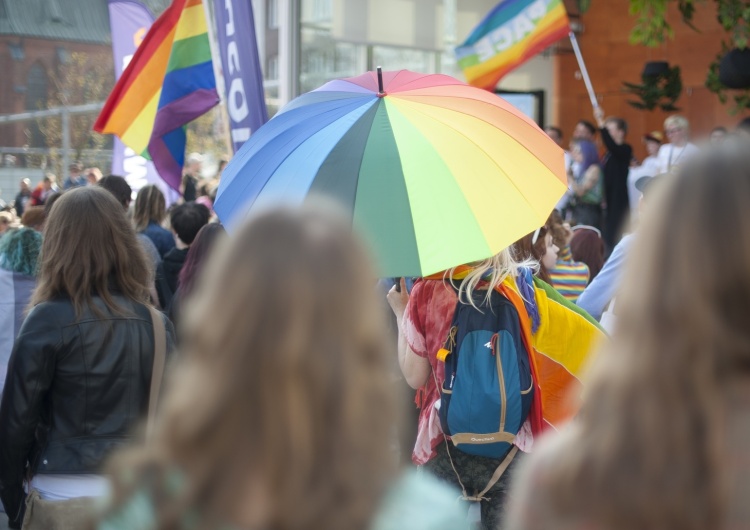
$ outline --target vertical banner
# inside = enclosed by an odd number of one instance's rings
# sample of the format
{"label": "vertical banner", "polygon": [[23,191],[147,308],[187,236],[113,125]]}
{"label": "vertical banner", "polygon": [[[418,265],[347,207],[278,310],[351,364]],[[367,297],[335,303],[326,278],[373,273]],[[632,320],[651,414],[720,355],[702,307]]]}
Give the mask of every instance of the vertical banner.
{"label": "vertical banner", "polygon": [[268,117],[264,93],[262,72],[260,62],[251,0],[214,0],[214,11],[217,28],[216,32],[221,59],[227,109],[230,121],[231,139],[235,153],[256,129],[268,121]]}
{"label": "vertical banner", "polygon": [[[109,10],[111,33],[115,72],[115,80],[119,79],[155,19],[146,6],[139,1],[133,0],[109,0]],[[168,205],[179,199],[179,194],[175,192],[160,178],[152,162],[137,154],[121,142],[119,138],[115,137],[114,142],[112,166],[112,174],[123,176],[135,193],[146,185],[153,184],[157,185],[165,195]]]}

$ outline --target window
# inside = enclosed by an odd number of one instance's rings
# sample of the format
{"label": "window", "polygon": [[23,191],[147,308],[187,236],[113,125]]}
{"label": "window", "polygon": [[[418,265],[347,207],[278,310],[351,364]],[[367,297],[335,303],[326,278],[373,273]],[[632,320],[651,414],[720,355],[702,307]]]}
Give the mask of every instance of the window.
{"label": "window", "polygon": [[276,55],[268,58],[266,68],[266,79],[271,80],[278,80],[279,75],[278,68],[278,56]]}
{"label": "window", "polygon": [[[48,82],[46,73],[43,67],[38,64],[34,64],[30,69],[27,77],[25,103],[26,110],[33,111],[43,109],[47,107],[47,100]],[[29,122],[28,133],[28,139],[30,147],[45,147],[45,138],[41,131],[37,122],[33,121]]]}
{"label": "window", "polygon": [[278,14],[278,0],[267,0],[267,29],[276,29],[279,27]]}

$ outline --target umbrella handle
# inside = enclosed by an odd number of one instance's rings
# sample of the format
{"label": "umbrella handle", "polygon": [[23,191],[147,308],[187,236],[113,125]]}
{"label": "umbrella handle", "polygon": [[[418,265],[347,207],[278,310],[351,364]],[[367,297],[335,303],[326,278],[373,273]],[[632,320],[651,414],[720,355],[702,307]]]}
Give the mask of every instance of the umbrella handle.
{"label": "umbrella handle", "polygon": [[383,83],[382,72],[382,67],[378,66],[376,69],[377,70],[378,86],[378,96],[381,96],[385,95]]}

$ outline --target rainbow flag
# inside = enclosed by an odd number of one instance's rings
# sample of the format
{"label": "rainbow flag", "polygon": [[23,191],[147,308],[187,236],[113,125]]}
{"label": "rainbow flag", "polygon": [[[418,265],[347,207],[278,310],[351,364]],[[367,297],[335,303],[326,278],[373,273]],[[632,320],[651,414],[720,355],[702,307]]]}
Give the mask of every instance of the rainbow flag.
{"label": "rainbow flag", "polygon": [[473,31],[464,43],[456,48],[458,64],[462,69],[469,84],[492,91],[502,77],[555,42],[569,33],[569,20],[562,0],[504,0],[491,11]]}
{"label": "rainbow flag", "polygon": [[175,0],[152,26],[112,91],[94,126],[95,131],[117,135],[125,144],[139,154],[152,160],[161,177],[176,191],[180,187],[186,140],[184,125],[205,113],[219,102],[214,73],[206,20],[202,0]]}

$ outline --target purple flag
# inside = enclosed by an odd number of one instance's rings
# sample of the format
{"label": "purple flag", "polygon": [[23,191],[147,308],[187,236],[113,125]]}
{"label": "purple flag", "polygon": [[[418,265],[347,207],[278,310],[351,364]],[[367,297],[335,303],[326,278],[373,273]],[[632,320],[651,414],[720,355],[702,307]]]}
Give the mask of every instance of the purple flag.
{"label": "purple flag", "polygon": [[[154,21],[154,18],[146,6],[136,0],[109,0],[109,10],[113,53],[116,79],[119,79],[130,60]],[[112,167],[112,173],[116,175],[122,175],[135,192],[149,184],[153,184],[159,187],[165,195],[168,205],[179,199],[179,194],[170,188],[158,174],[152,162],[137,154],[122,143],[119,138],[115,138],[114,143]]]}
{"label": "purple flag", "polygon": [[216,0],[214,4],[217,29],[217,37],[220,50],[227,108],[230,121],[230,126],[233,149],[236,152],[255,130],[268,121],[268,117],[264,94],[262,71],[259,58],[251,0]]}

